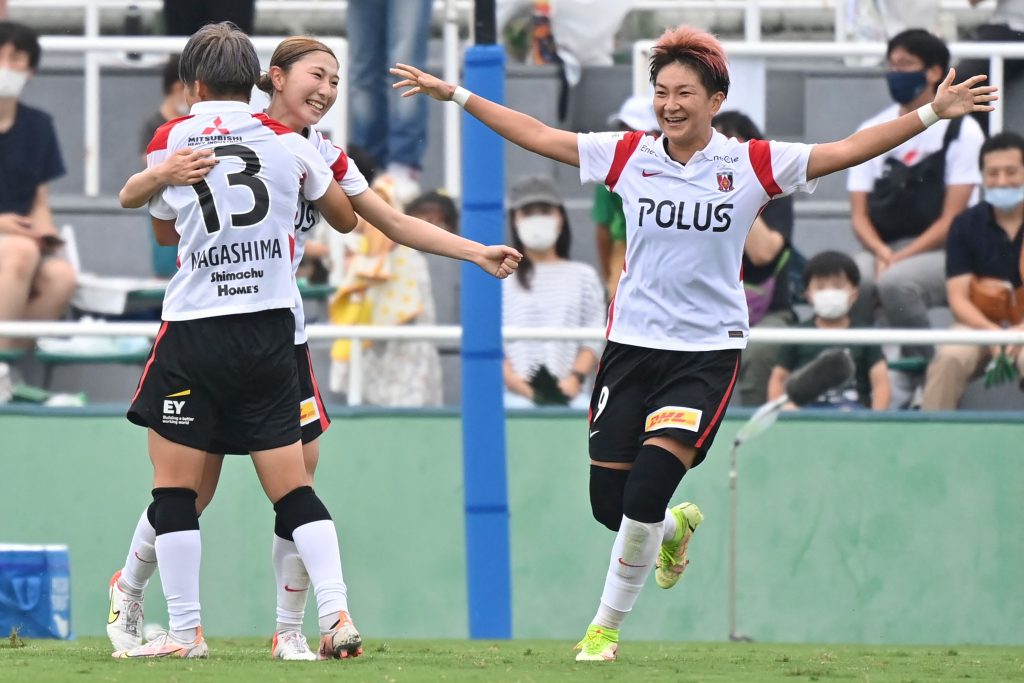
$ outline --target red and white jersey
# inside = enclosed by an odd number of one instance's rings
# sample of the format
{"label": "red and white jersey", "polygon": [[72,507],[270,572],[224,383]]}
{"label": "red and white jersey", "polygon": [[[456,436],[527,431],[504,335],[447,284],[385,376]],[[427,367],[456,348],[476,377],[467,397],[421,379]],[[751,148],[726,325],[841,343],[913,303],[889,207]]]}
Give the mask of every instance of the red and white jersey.
{"label": "red and white jersey", "polygon": [[622,198],[627,227],[626,258],[617,291],[609,310],[608,339],[619,343],[665,350],[698,351],[745,347],[748,335],[748,315],[741,274],[742,251],[750,226],[769,200],[799,190],[812,192],[816,183],[806,181],[810,145],[755,140],[743,143],[714,131],[707,147],[695,153],[685,165],[673,160],[666,151],[666,140],[638,132],[578,134],[581,181],[600,182]]}
{"label": "red and white jersey", "polygon": [[[357,196],[368,189],[368,183],[356,165],[344,152],[321,133],[310,126],[305,131],[305,136],[318,151],[333,173],[333,179],[337,182],[348,197]],[[295,241],[292,269],[295,274],[302,260],[309,231],[320,222],[320,213],[313,204],[300,194],[294,223]],[[296,283],[296,301],[293,311],[296,329],[295,345],[307,342],[305,327],[304,311]]]}
{"label": "red and white jersey", "polygon": [[265,115],[251,113],[246,102],[210,101],[194,104],[189,115],[161,125],[147,148],[147,166],[153,167],[181,148],[213,149],[220,162],[196,185],[167,187],[150,200],[150,213],[157,218],[174,221],[180,240],[178,247],[178,270],[169,283],[163,305],[163,320],[184,320],[294,307],[296,289],[292,267],[295,199],[300,195],[314,200],[324,196],[334,176],[318,152],[306,139]]}

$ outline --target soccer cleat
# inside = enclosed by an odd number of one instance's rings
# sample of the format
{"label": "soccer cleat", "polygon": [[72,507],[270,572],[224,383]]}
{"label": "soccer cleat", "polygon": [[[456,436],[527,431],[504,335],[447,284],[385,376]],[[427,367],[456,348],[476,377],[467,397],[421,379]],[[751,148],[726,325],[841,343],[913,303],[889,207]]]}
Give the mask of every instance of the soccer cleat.
{"label": "soccer cleat", "polygon": [[129,650],[115,651],[112,656],[117,659],[174,657],[181,658],[207,658],[210,653],[202,632],[202,628],[198,626],[196,638],[190,643],[182,643],[177,641],[166,631],[161,631],[157,633],[155,638],[142,645]]}
{"label": "soccer cleat", "polygon": [[592,623],[588,628],[585,637],[573,648],[579,651],[576,657],[576,661],[614,661],[617,657],[619,630],[605,628]]}
{"label": "soccer cleat", "polygon": [[319,652],[319,659],[344,659],[361,655],[363,651],[361,637],[347,612],[342,611],[330,631],[321,637]]}
{"label": "soccer cleat", "polygon": [[122,570],[118,570],[112,577],[109,584],[109,609],[106,630],[114,651],[126,651],[139,647],[142,643],[141,629],[143,621],[143,615],[142,596],[135,597],[122,590],[119,584]]}
{"label": "soccer cleat", "polygon": [[276,631],[273,638],[272,657],[276,659],[294,661],[312,661],[318,659],[317,655],[312,652],[304,635],[296,630]]}
{"label": "soccer cleat", "polygon": [[686,557],[687,547],[695,530],[703,520],[703,515],[695,504],[687,502],[669,509],[676,519],[676,532],[672,540],[661,545],[655,573],[656,582],[661,588],[666,589],[673,587],[682,576],[689,561]]}

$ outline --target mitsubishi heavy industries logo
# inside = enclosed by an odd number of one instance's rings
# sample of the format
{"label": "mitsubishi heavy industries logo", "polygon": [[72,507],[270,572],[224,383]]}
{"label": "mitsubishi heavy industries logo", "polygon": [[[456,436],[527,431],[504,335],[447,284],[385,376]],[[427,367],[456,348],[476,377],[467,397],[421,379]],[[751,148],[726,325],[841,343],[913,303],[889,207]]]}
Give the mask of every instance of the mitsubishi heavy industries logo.
{"label": "mitsubishi heavy industries logo", "polygon": [[201,134],[205,136],[216,133],[220,135],[229,135],[230,131],[223,127],[223,121],[219,116],[214,119],[212,126],[204,129]]}

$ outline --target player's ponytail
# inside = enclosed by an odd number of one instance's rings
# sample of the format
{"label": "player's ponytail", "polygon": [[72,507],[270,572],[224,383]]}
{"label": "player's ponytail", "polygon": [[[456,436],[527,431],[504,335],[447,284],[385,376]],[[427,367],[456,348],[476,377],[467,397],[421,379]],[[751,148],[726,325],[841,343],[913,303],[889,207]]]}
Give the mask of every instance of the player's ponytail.
{"label": "player's ponytail", "polygon": [[274,89],[273,84],[269,72],[263,72],[256,84],[257,88],[269,95],[273,95]]}

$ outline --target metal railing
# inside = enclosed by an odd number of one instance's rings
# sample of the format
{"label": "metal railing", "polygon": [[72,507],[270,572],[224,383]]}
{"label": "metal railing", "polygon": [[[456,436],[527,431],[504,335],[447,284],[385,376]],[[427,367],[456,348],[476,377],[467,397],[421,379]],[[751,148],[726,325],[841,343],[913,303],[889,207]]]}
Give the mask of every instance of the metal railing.
{"label": "metal railing", "polygon": [[[1024,330],[902,329],[871,328],[867,329],[753,328],[748,341],[752,344],[864,345],[900,344],[913,345],[1024,345]],[[47,336],[68,337],[117,337],[126,336],[155,338],[160,323],[82,321],[76,322],[48,322],[0,321],[0,337],[31,338]],[[355,326],[316,324],[306,327],[310,341],[343,339],[375,341],[397,340],[460,344],[462,330],[461,326]],[[600,341],[605,339],[604,328],[570,328],[504,327],[502,331],[504,341],[537,340],[581,341]],[[351,347],[349,382],[347,396],[349,405],[362,405],[362,343],[353,343]]]}

